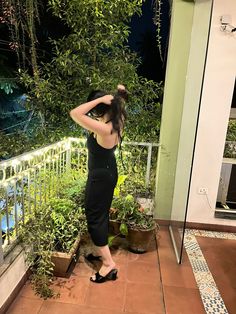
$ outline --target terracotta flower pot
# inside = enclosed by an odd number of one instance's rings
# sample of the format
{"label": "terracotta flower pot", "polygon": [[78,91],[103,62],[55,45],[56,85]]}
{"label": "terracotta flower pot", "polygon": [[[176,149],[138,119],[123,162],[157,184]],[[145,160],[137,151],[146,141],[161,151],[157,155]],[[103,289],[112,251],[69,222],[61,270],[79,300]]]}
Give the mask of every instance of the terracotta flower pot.
{"label": "terracotta flower pot", "polygon": [[114,235],[116,235],[120,234],[120,222],[113,220],[109,220],[109,232]]}
{"label": "terracotta flower pot", "polygon": [[147,251],[150,244],[154,236],[156,230],[156,226],[155,224],[152,228],[148,229],[144,230],[146,229],[141,230],[128,228],[128,233],[128,237],[127,237],[129,245],[129,248],[131,252],[137,253],[139,254],[144,253]]}

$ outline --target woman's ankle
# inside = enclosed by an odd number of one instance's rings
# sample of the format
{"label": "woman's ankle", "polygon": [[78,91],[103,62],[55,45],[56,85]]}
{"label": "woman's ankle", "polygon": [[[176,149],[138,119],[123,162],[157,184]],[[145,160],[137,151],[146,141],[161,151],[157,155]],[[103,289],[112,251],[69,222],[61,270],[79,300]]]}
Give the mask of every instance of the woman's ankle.
{"label": "woman's ankle", "polygon": [[104,260],[102,266],[107,267],[105,268],[115,267],[115,265],[116,265],[114,261],[106,262],[108,261],[104,262]]}

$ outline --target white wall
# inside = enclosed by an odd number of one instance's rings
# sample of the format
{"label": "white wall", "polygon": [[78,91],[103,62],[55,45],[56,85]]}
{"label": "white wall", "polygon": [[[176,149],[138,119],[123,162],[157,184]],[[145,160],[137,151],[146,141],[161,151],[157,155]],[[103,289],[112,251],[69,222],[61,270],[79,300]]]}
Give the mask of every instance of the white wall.
{"label": "white wall", "polygon": [[[206,69],[204,83],[199,123],[194,162],[190,196],[188,209],[187,222],[193,222],[215,224],[220,224],[236,226],[236,221],[214,218],[215,205],[218,189],[225,140],[231,104],[236,72],[236,33],[226,34],[220,30],[220,16],[226,14],[230,14],[232,18],[232,24],[236,26],[236,0],[214,0],[213,14],[211,27],[210,38]],[[198,192],[199,187],[204,187],[208,188],[208,198],[204,195],[199,195]]]}
{"label": "white wall", "polygon": [[25,258],[23,254],[24,253],[20,253],[14,261],[5,272],[4,272],[0,278],[0,308],[1,308],[15,288],[25,274],[27,270],[27,267],[25,262]]}

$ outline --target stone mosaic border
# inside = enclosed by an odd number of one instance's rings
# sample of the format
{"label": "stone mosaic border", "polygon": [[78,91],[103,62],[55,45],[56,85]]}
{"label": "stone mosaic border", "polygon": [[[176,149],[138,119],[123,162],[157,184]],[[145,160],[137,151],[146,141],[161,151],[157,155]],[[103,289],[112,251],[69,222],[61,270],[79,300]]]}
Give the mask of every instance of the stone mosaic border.
{"label": "stone mosaic border", "polygon": [[236,234],[232,233],[215,232],[211,231],[207,231],[192,229],[186,229],[185,232],[184,245],[190,261],[193,271],[200,293],[205,310],[207,314],[229,314],[223,300],[217,287],[213,277],[209,269],[200,247],[195,236],[199,236],[215,238],[236,240]]}

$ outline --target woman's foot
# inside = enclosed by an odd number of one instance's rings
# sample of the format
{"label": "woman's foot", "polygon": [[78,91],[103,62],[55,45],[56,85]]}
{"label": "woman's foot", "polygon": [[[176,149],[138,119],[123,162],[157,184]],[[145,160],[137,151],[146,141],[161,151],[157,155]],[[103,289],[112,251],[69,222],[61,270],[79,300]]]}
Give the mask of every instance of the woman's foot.
{"label": "woman's foot", "polygon": [[[116,266],[115,263],[113,263],[108,265],[103,264],[99,271],[95,275],[90,278],[91,281],[97,282],[96,280],[97,276],[99,276],[105,278],[108,276],[108,278],[110,273],[115,273],[112,271],[115,271],[117,275],[117,269],[114,267]],[[115,278],[116,279],[111,279],[113,280],[117,279]],[[108,279],[109,281],[109,278]]]}
{"label": "woman's foot", "polygon": [[113,263],[108,265],[105,265],[103,262],[101,269],[100,267],[99,273],[101,276],[105,276],[113,269],[115,269],[116,265],[117,264]]}
{"label": "woman's foot", "polygon": [[90,279],[92,282],[99,283],[103,283],[109,280],[113,280],[113,281],[117,279],[117,274],[118,270],[114,268],[115,269],[113,269],[108,273],[104,276],[102,276],[99,272],[95,273],[96,274],[92,277],[90,277]]}

